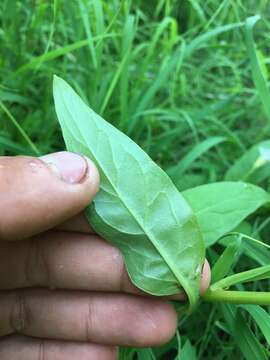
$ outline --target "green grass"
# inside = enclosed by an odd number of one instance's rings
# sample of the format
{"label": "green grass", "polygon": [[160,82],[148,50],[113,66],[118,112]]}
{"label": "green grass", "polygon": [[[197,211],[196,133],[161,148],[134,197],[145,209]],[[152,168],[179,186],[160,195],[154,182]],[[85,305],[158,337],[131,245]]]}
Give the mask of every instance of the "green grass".
{"label": "green grass", "polygon": [[[0,4],[0,155],[27,154],[41,154],[62,149],[64,145],[56,119],[52,99],[52,75],[57,74],[69,82],[94,110],[125,132],[145,149],[155,161],[170,173],[179,189],[183,190],[200,184],[223,180],[230,166],[253,145],[270,138],[269,52],[270,48],[270,4],[268,0],[172,0],[146,1],[56,0],[52,1],[2,0]],[[179,335],[163,348],[138,350],[121,349],[122,360],[177,359],[177,352],[181,347],[180,360],[268,359],[270,352],[270,320],[257,309],[251,311],[233,305],[201,304],[195,314],[189,317],[181,316],[179,322]],[[256,266],[269,264],[270,256],[267,249],[245,239],[237,243],[237,255],[230,267],[239,272]],[[267,211],[260,211],[242,224],[241,231],[269,243],[269,217]],[[208,258],[213,265],[228,243],[235,241],[231,237],[230,242],[225,239],[208,250]],[[237,286],[238,290],[268,291],[269,281],[265,280],[251,285]],[[252,176],[252,181],[270,189],[269,176]],[[245,19],[258,14],[263,18],[255,23],[256,18]]]}

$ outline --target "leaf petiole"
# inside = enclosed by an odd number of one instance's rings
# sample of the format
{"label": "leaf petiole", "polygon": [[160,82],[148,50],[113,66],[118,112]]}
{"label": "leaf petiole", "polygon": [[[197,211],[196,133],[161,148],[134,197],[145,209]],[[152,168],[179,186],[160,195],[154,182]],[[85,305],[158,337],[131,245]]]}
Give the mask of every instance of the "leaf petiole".
{"label": "leaf petiole", "polygon": [[238,304],[247,304],[266,305],[270,305],[270,292],[266,292],[244,291],[239,291],[217,290],[213,290],[210,289],[202,296],[202,300],[206,302],[220,302]]}

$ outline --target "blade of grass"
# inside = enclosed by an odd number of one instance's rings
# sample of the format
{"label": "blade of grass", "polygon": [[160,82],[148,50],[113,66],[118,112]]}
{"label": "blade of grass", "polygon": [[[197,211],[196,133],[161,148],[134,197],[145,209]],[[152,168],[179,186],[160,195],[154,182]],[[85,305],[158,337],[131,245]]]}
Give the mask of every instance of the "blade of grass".
{"label": "blade of grass", "polygon": [[102,104],[100,110],[100,111],[101,116],[104,112],[106,108],[114,90],[121,75],[125,66],[125,64],[129,56],[129,53],[127,52],[118,66],[117,70],[114,75],[109,87]]}
{"label": "blade of grass", "polygon": [[260,329],[266,340],[268,344],[269,346],[270,344],[270,316],[268,312],[267,312],[261,307],[257,305],[241,305],[241,308],[245,309],[252,317]]}
{"label": "blade of grass", "polygon": [[79,0],[79,6],[81,18],[82,18],[85,31],[88,40],[89,52],[90,50],[90,55],[92,59],[94,69],[98,68],[97,67],[97,61],[94,44],[93,39],[90,22],[89,20],[88,11],[86,4],[81,0]]}
{"label": "blade of grass", "polygon": [[248,54],[250,61],[251,67],[253,80],[258,93],[258,95],[262,103],[265,113],[269,123],[267,126],[268,128],[270,125],[270,95],[266,80],[263,72],[259,57],[258,57],[253,35],[253,31],[255,24],[262,18],[258,15],[247,18],[245,25],[246,41]]}
{"label": "blade of grass", "polygon": [[235,336],[234,337],[241,351],[244,355],[247,360],[266,360],[267,356],[265,350],[248,326],[245,319],[239,311],[237,311],[235,320],[234,325],[234,332]]}
{"label": "blade of grass", "polygon": [[179,360],[196,360],[198,359],[196,354],[196,350],[195,350],[194,346],[192,346],[189,340],[187,340],[184,345],[182,349],[181,350]]}
{"label": "blade of grass", "polygon": [[7,151],[5,150],[11,151],[16,154],[32,155],[36,155],[36,153],[31,149],[26,148],[19,144],[9,139],[4,136],[0,135],[0,146],[2,146],[4,151]]}
{"label": "blade of grass", "polygon": [[156,360],[155,354],[154,353],[152,349],[150,348],[147,348],[143,349],[139,349],[136,351],[138,359],[139,360]]}
{"label": "blade of grass", "polygon": [[198,36],[194,39],[188,44],[187,45],[185,51],[185,58],[190,57],[194,51],[200,48],[207,42],[211,39],[225,32],[242,27],[245,24],[241,22],[239,23],[229,24],[222,26],[220,26],[214,29],[202,34]]}
{"label": "blade of grass", "polygon": [[[34,58],[27,63],[18,68],[15,73],[17,74],[36,67],[38,65],[45,62],[53,60],[59,57],[61,57],[71,52],[86,46],[90,43],[88,39],[83,39],[85,40],[76,41],[76,42],[46,53],[40,56]],[[91,39],[94,40],[101,40],[105,38],[110,38],[115,36],[119,36],[116,34],[105,34],[97,36],[96,36]]]}
{"label": "blade of grass", "polygon": [[199,3],[198,1],[194,0],[188,0],[195,11],[198,17],[203,24],[206,20],[206,18],[202,7]]}
{"label": "blade of grass", "polygon": [[171,57],[166,57],[163,61],[158,74],[153,82],[144,94],[141,94],[141,99],[136,107],[136,112],[132,116],[128,129],[128,133],[132,132],[137,124],[138,120],[137,113],[144,111],[147,107],[157,92],[164,84],[174,69],[181,55],[181,47],[179,47]]}
{"label": "blade of grass", "polygon": [[21,135],[29,146],[33,151],[35,154],[39,156],[40,154],[37,148],[33,142],[31,140],[24,130],[20,125],[15,118],[11,113],[7,107],[6,107],[2,101],[0,101],[0,106],[2,109],[6,114],[8,118],[16,128]]}
{"label": "blade of grass", "polygon": [[233,267],[240,254],[241,248],[241,240],[237,238],[237,241],[231,244],[229,244],[220,256],[214,265],[211,272],[211,279],[212,283],[214,283],[220,280],[226,276]]}
{"label": "blade of grass", "polygon": [[230,0],[223,0],[219,5],[215,12],[211,17],[209,20],[206,24],[204,28],[204,30],[207,30],[209,27],[214,21],[220,12],[222,11],[223,7],[227,6],[230,2]]}
{"label": "blade of grass", "polygon": [[126,125],[126,121],[128,120],[128,115],[129,93],[130,89],[129,86],[129,82],[130,74],[129,69],[132,44],[136,33],[136,28],[135,17],[132,15],[128,15],[124,28],[122,42],[121,56],[123,59],[128,52],[127,59],[124,64],[121,74],[120,83],[120,104],[121,118],[119,124],[119,129],[125,129]]}
{"label": "blade of grass", "polygon": [[246,360],[267,360],[267,356],[265,350],[248,326],[246,321],[240,312],[235,306],[228,304],[221,304],[219,308],[227,324],[231,334],[233,337],[237,346],[238,346],[243,355]]}
{"label": "blade of grass", "polygon": [[168,175],[173,179],[182,175],[191,165],[194,161],[205,153],[210,149],[215,146],[227,140],[225,137],[212,137],[205,140],[193,147],[191,151],[182,158],[175,166],[171,167],[167,170]]}

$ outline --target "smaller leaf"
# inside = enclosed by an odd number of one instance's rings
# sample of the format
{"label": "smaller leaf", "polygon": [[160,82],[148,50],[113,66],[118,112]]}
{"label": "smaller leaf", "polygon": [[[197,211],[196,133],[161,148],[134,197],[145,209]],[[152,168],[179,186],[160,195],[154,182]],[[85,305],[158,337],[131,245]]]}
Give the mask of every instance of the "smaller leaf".
{"label": "smaller leaf", "polygon": [[267,266],[262,266],[254,269],[238,273],[227,277],[215,283],[210,287],[212,291],[221,289],[228,288],[233,285],[252,281],[256,281],[265,279],[270,278],[270,265],[265,265]]}
{"label": "smaller leaf", "polygon": [[189,203],[194,211],[201,229],[206,246],[209,246],[216,242],[219,238],[233,229],[245,219],[249,215],[265,204],[269,202],[270,198],[268,193],[262,189],[254,185],[240,182],[220,182],[200,186],[187,190],[182,193],[185,198]]}
{"label": "smaller leaf", "polygon": [[[242,244],[241,247],[244,254],[250,258],[254,260],[260,265],[266,265],[270,263],[270,252],[265,249],[265,246],[262,246],[262,244],[257,242],[251,241],[249,237],[253,234],[253,228],[248,222],[244,221],[233,230],[233,234],[237,232],[242,234],[237,236],[229,233],[225,238],[225,236],[219,239],[218,243],[226,247],[226,246],[234,244],[241,235]],[[254,236],[258,237],[258,233]]]}

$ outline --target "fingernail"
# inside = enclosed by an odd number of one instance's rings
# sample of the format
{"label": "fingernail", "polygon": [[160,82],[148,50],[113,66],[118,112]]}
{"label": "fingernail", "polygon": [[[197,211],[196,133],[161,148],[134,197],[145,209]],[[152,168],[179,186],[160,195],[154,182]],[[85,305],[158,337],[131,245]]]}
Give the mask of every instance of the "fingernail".
{"label": "fingernail", "polygon": [[88,171],[88,164],[85,158],[75,153],[63,151],[64,152],[60,152],[49,154],[39,158],[46,163],[51,169],[55,173],[65,182],[71,184],[75,184],[79,183],[83,180],[86,175]]}

